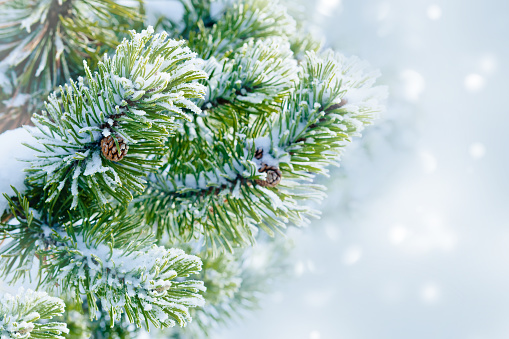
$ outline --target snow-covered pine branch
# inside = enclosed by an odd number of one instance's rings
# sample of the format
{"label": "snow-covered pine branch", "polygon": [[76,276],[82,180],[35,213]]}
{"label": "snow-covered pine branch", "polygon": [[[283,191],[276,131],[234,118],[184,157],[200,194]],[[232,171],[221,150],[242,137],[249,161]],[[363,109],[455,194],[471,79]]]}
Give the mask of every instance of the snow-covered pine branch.
{"label": "snow-covered pine branch", "polygon": [[233,5],[227,6],[225,12],[211,28],[202,26],[198,26],[198,32],[191,31],[189,37],[190,47],[198,53],[202,58],[207,59],[214,57],[220,60],[225,53],[237,50],[242,47],[246,40],[273,37],[290,37],[295,31],[296,24],[294,19],[287,13],[287,9],[276,1],[270,0],[246,0],[244,1],[233,1]]}
{"label": "snow-covered pine branch", "polygon": [[[227,105],[223,105],[226,114],[226,107],[230,107],[230,118],[214,119],[215,113],[196,118],[194,124],[184,123],[184,131],[171,138],[173,144],[179,147],[170,147],[165,159],[166,163],[157,175],[151,177],[148,191],[137,202],[137,206],[145,215],[146,221],[157,220],[159,236],[168,231],[171,238],[180,241],[203,237],[208,245],[219,249],[223,247],[231,251],[235,247],[248,245],[254,241],[254,228],[259,227],[271,234],[285,228],[287,224],[302,225],[307,223],[309,217],[316,216],[316,212],[303,204],[304,200],[320,200],[324,198],[323,187],[312,183],[316,174],[326,174],[329,165],[338,163],[344,147],[363,129],[364,125],[371,123],[382,109],[381,103],[387,93],[385,87],[373,87],[378,73],[365,72],[366,64],[355,58],[349,58],[328,51],[318,54],[310,51],[299,68],[294,64],[298,79],[288,82],[294,86],[287,91],[287,95],[274,113],[269,109],[265,123],[251,123],[252,120],[237,117],[242,110],[236,110]],[[221,93],[212,86],[220,86],[219,82],[209,84],[211,92]]]}
{"label": "snow-covered pine branch", "polygon": [[90,66],[94,69],[104,53],[116,47],[128,30],[141,20],[135,9],[121,5],[115,0],[40,0],[28,1],[22,0],[0,1],[0,76],[0,132],[29,124],[32,113],[41,109],[48,94],[64,83],[71,77],[77,76],[83,72],[83,58],[87,59]]}
{"label": "snow-covered pine branch", "polygon": [[65,323],[55,322],[47,322],[52,318],[63,314],[65,308],[65,304],[61,299],[48,296],[45,292],[40,292],[19,288],[17,295],[5,294],[0,296],[0,338],[4,339],[27,338],[42,339],[46,338],[61,339],[66,338],[60,334],[69,332]]}
{"label": "snow-covered pine branch", "polygon": [[283,114],[278,115],[270,130],[266,133],[270,141],[269,149],[264,150],[276,156],[285,175],[292,178],[309,178],[309,174],[327,174],[327,166],[339,163],[339,159],[345,147],[355,136],[359,136],[365,125],[371,124],[384,108],[382,103],[387,95],[387,89],[383,86],[374,86],[379,72],[366,72],[367,64],[354,57],[349,58],[329,50],[319,54],[309,51],[304,61],[299,75],[300,81],[281,109]]}
{"label": "snow-covered pine branch", "polygon": [[[164,150],[163,143],[174,128],[174,117],[187,117],[185,110],[196,112],[201,110],[189,99],[202,97],[205,88],[195,81],[206,77],[205,73],[198,68],[199,62],[188,48],[183,46],[185,42],[168,39],[166,33],[154,34],[150,27],[141,33],[131,32],[132,38],[121,43],[112,57],[105,56],[103,61],[99,63],[98,71],[94,73],[85,65],[86,76],[60,89],[60,100],[55,92],[50,97],[42,114],[35,114],[33,120],[39,131],[32,133],[40,145],[33,146],[41,153],[32,163],[28,179],[32,185],[43,185],[49,192],[48,202],[55,200],[62,191],[73,196],[72,207],[76,207],[83,197],[92,196],[101,204],[107,204],[110,197],[125,203],[132,199],[131,191],[142,192],[144,188],[143,175],[159,164],[156,155],[161,155]],[[104,148],[108,146],[113,155],[123,153],[121,158],[109,158]]]}
{"label": "snow-covered pine branch", "polygon": [[[345,145],[379,114],[384,90],[373,86],[377,75],[365,72],[363,63],[329,52],[318,52],[320,44],[306,33],[281,4],[268,0],[180,0],[184,6],[183,18],[171,25],[173,36],[191,39],[187,48],[184,41],[167,40],[167,33],[153,34],[151,29],[132,36],[96,65],[100,51],[109,50],[98,35],[87,40],[92,46],[70,43],[88,35],[80,17],[75,20],[63,12],[57,24],[64,47],[58,60],[65,60],[71,76],[86,75],[70,82],[49,98],[44,112],[35,116],[37,142],[29,142],[38,156],[33,162],[24,186],[18,176],[11,183],[25,191],[9,200],[11,213],[3,213],[0,234],[9,237],[1,246],[1,273],[13,283],[29,274],[34,258],[38,258],[41,286],[67,297],[66,288],[74,298],[65,302],[94,320],[70,320],[73,326],[87,327],[93,335],[112,333],[135,334],[129,324],[163,327],[187,323],[194,311],[204,328],[236,316],[255,303],[264,281],[280,273],[269,271],[279,263],[256,266],[268,275],[245,274],[245,257],[239,258],[240,247],[254,243],[260,227],[272,236],[290,224],[301,225],[317,213],[304,202],[324,198],[323,187],[313,183],[317,174],[327,173],[327,166],[337,163]],[[186,279],[200,270],[201,260],[180,250],[155,246],[155,240],[170,247],[195,239],[205,246],[199,253],[206,265],[200,276],[211,289],[204,293],[210,307],[192,309],[203,304],[203,282]],[[94,4],[118,20],[123,12],[114,13],[115,0],[34,0],[30,5],[81,8]],[[40,78],[48,72],[54,76],[48,86],[60,85],[62,69],[42,67]],[[32,93],[25,97],[7,97],[9,106],[26,105],[37,98]],[[46,14],[35,11],[31,20],[33,29],[41,26]],[[7,63],[1,64],[9,69],[7,78],[0,71],[0,84],[18,77]],[[0,27],[0,43],[4,32],[19,32],[19,23]],[[57,35],[48,43],[52,51],[62,49]],[[99,32],[110,34],[100,22],[88,29]],[[47,60],[27,57],[28,61],[41,65]],[[65,39],[73,28],[79,27],[73,38]],[[122,27],[114,33],[117,40],[122,38]],[[33,52],[41,45],[32,39]],[[85,57],[91,62],[82,67]],[[20,5],[26,0],[13,0]]]}
{"label": "snow-covered pine branch", "polygon": [[[191,149],[182,139],[181,148],[194,156],[187,161],[179,161],[180,153],[176,157],[172,152],[168,152],[167,163],[157,175],[151,176],[145,193],[136,199],[134,206],[137,211],[144,214],[147,222],[155,222],[158,228],[158,237],[167,232],[174,241],[184,242],[194,238],[203,238],[207,246],[220,250],[225,248],[231,251],[236,247],[253,244],[257,226],[261,228],[271,235],[284,228],[288,222],[298,225],[306,224],[308,216],[313,215],[309,208],[298,203],[300,199],[318,197],[308,189],[299,193],[299,187],[295,187],[293,193],[289,194],[280,187],[264,187],[261,183],[266,180],[267,173],[258,172],[262,165],[260,159],[256,159],[255,149],[251,140],[246,138],[248,127],[234,126],[234,130],[240,129],[238,133],[230,133],[227,128],[216,130],[209,141],[209,146],[198,149]],[[277,167],[277,161],[267,153],[263,160],[267,164]]]}
{"label": "snow-covered pine branch", "polygon": [[[103,55],[105,47],[116,47],[120,35],[127,32],[125,23],[132,23],[138,16],[134,9],[119,4],[114,0],[38,0],[32,1],[12,0],[0,3],[0,63],[0,80],[0,85],[6,93],[18,95],[23,94],[48,93],[82,69],[82,60],[86,55],[94,65],[98,60],[92,58]],[[14,72],[11,79],[2,79],[9,76]],[[101,51],[94,51],[100,45]]]}
{"label": "snow-covered pine branch", "polygon": [[[66,300],[66,310],[63,319],[67,324],[69,332],[65,339],[124,339],[139,339],[144,330],[129,322],[125,313],[122,314],[121,321],[115,321],[114,325],[112,328],[109,313],[104,311],[100,308],[96,315],[98,319],[90,320],[87,311],[79,301]],[[154,331],[152,329],[150,335],[153,335]],[[166,327],[164,331],[169,331]],[[193,322],[194,325],[194,317]]]}
{"label": "snow-covered pine branch", "polygon": [[15,272],[14,279],[22,278],[31,269],[34,256],[37,255],[40,261],[39,279],[46,289],[63,293],[73,292],[77,301],[86,296],[87,308],[91,319],[97,318],[99,301],[103,311],[108,312],[113,327],[115,320],[119,321],[124,311],[129,321],[140,327],[143,323],[148,328],[150,323],[157,327],[185,326],[190,321],[189,308],[203,306],[204,300],[200,294],[204,289],[202,281],[183,279],[201,271],[202,262],[198,257],[186,254],[182,249],[168,249],[154,244],[153,236],[140,229],[139,218],[118,213],[95,213],[86,218],[73,220],[61,224],[50,215],[39,214],[31,209],[26,198],[18,194],[17,198],[18,204],[9,199],[17,223],[3,224],[1,231],[11,236],[12,240],[2,248],[3,275],[8,276]]}
{"label": "snow-covered pine branch", "polygon": [[297,63],[294,59],[288,41],[284,38],[272,38],[261,40],[250,40],[228,57],[218,62],[215,58],[208,59],[205,69],[209,74],[209,80],[203,82],[207,87],[207,93],[204,99],[200,104],[203,110],[210,110],[213,119],[226,123],[231,120],[232,110],[243,120],[252,114],[261,114],[265,117],[275,111],[292,88],[297,76]]}
{"label": "snow-covered pine branch", "polygon": [[148,330],[150,322],[157,327],[172,327],[176,325],[184,326],[192,320],[189,312],[190,308],[203,306],[204,300],[200,293],[204,290],[203,282],[195,280],[180,280],[201,270],[201,262],[198,257],[185,254],[181,249],[167,249],[154,245],[149,248],[140,250],[111,248],[111,243],[87,244],[82,235],[76,235],[76,241],[58,239],[56,247],[43,252],[50,258],[44,266],[53,272],[47,275],[48,287],[55,283],[74,290],[78,299],[86,295],[87,304],[91,318],[97,318],[98,300],[103,310],[108,312],[113,327],[115,321],[120,321],[122,313],[126,313],[128,320],[140,327],[144,324]]}
{"label": "snow-covered pine branch", "polygon": [[202,258],[203,266],[198,279],[203,280],[207,290],[203,293],[206,303],[204,307],[191,309],[191,314],[193,318],[193,324],[184,328],[173,328],[171,332],[175,332],[179,334],[176,338],[185,339],[206,338],[227,326],[235,323],[250,315],[250,311],[260,308],[263,298],[270,294],[274,285],[292,276],[290,268],[294,265],[290,256],[293,244],[288,238],[280,237],[273,239],[261,234],[257,239],[257,245],[252,248],[240,248],[231,253],[224,252],[216,255],[209,249],[203,248],[199,250],[193,245],[195,252],[184,245],[186,252],[194,253]]}

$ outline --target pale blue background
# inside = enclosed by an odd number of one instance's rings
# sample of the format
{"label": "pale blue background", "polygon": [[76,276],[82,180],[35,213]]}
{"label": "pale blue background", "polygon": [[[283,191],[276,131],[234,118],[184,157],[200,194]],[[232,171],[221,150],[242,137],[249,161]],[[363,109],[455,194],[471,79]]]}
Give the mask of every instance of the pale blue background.
{"label": "pale blue background", "polygon": [[376,125],[367,129],[362,139],[357,139],[344,157],[340,168],[322,182],[329,186],[329,197],[320,207],[324,216],[305,230],[291,232],[296,244],[293,278],[280,283],[264,303],[263,310],[250,314],[246,320],[217,335],[215,339],[509,339],[509,120],[508,113],[509,1],[443,0],[286,0],[303,4],[306,19],[312,21],[332,46],[348,55],[357,55],[382,71],[380,82],[390,87],[387,111]]}
{"label": "pale blue background", "polygon": [[358,139],[344,157],[341,169],[334,171],[328,183],[330,197],[322,204],[323,218],[296,236],[295,279],[279,285],[278,291],[265,302],[263,310],[253,314],[244,322],[216,337],[226,339],[509,339],[509,153],[508,108],[509,1],[439,0],[327,0],[302,2],[307,6],[307,17],[317,23],[331,45],[349,55],[356,54],[383,72],[380,82],[390,86],[389,108],[377,125],[367,130],[362,141]]}

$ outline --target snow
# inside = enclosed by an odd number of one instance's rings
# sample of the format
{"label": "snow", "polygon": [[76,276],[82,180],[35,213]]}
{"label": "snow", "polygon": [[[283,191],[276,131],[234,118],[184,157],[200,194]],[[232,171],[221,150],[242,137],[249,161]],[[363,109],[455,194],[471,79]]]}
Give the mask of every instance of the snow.
{"label": "snow", "polygon": [[[61,270],[60,277],[63,281],[68,274],[76,275],[81,279],[90,279],[90,286],[87,292],[97,293],[105,289],[110,291],[100,296],[102,307],[106,310],[116,309],[118,315],[127,302],[124,290],[128,297],[138,296],[142,301],[143,310],[150,313],[163,324],[168,319],[163,310],[169,308],[176,308],[188,314],[188,307],[194,307],[203,306],[205,300],[197,294],[184,298],[168,298],[167,291],[173,287],[172,279],[179,277],[179,282],[174,282],[177,286],[181,281],[176,270],[183,267],[194,267],[197,272],[202,264],[200,258],[186,254],[182,249],[167,249],[162,246],[154,245],[148,248],[126,252],[119,248],[112,248],[102,243],[91,245],[82,234],[77,234],[75,243],[76,249],[73,253],[73,259],[70,264]],[[190,281],[194,288],[198,290],[204,290],[204,284]],[[75,288],[84,288],[83,282],[77,281]],[[66,245],[62,244],[61,248],[65,251]],[[115,298],[110,294],[115,292]]]}
{"label": "snow", "polygon": [[196,189],[198,187],[196,179],[193,174],[187,174],[185,178],[185,186],[187,187]]}
{"label": "snow", "polygon": [[[22,193],[27,189],[24,182],[26,175],[24,170],[30,166],[29,162],[19,160],[29,160],[34,159],[37,152],[21,144],[24,143],[32,144],[37,143],[27,130],[34,130],[33,126],[11,130],[0,134],[0,159],[0,193],[6,193],[12,195],[13,193],[11,186],[13,186]],[[0,196],[0,215],[8,206],[7,200],[2,196]]]}
{"label": "snow", "polygon": [[259,159],[253,158],[252,160],[256,165],[258,169],[264,164],[275,167],[279,167],[279,160],[272,156],[271,154],[275,149],[271,140],[270,137],[259,137],[254,140],[247,141],[248,148],[254,143],[256,151],[259,149],[263,150],[263,156]]}
{"label": "snow", "polygon": [[92,158],[87,161],[87,164],[85,170],[83,174],[86,176],[89,176],[98,173],[102,173],[112,169],[111,168],[102,166],[102,160],[100,155],[100,151],[96,150],[98,151],[93,152]]}
{"label": "snow", "polygon": [[[26,338],[30,337],[29,333],[35,328],[33,322],[41,318],[40,313],[34,310],[44,311],[45,315],[44,319],[49,319],[53,316],[60,315],[64,312],[65,306],[64,302],[58,298],[48,296],[46,292],[38,292],[29,289],[25,291],[21,286],[15,296],[8,293],[0,296],[0,336],[2,339],[13,338],[23,338],[18,335],[22,332],[29,334]],[[68,333],[67,325],[60,323],[52,323],[48,325],[62,332]],[[27,310],[33,310],[30,313],[26,314]],[[13,337],[11,335],[17,332],[19,333]]]}
{"label": "snow", "polygon": [[[262,40],[248,42],[229,60],[218,61],[212,58],[207,61],[204,68],[208,73],[212,75],[208,83],[206,101],[213,101],[219,98],[230,98],[234,97],[238,100],[251,104],[253,109],[254,104],[260,104],[266,101],[270,101],[288,91],[292,84],[297,78],[297,64],[292,55],[288,41],[282,38],[271,38]],[[225,45],[228,40],[224,40]]]}

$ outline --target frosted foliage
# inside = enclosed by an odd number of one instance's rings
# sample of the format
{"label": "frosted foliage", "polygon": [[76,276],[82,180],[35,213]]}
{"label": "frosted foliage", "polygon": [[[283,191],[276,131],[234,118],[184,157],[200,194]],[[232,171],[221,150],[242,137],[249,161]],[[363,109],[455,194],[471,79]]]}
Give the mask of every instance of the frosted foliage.
{"label": "frosted foliage", "polygon": [[[256,171],[259,167],[259,161],[251,157],[247,146],[237,154],[231,154],[228,159],[217,159],[218,163],[214,164],[214,168],[208,171],[200,171],[190,174],[172,174],[170,166],[163,174],[167,177],[164,184],[166,192],[185,193],[193,191],[216,189],[218,195],[225,195],[229,192],[233,192],[233,198],[237,199],[240,198],[239,191],[241,187],[240,180],[249,179],[255,180],[263,176]],[[183,199],[182,202],[188,208],[174,211],[175,214],[186,213],[191,213],[197,218],[206,218],[209,210],[206,205],[194,207],[192,203],[185,203]],[[238,135],[237,140],[242,144],[248,144],[244,135]],[[152,182],[155,184],[158,180],[152,176]],[[190,197],[190,202],[195,198]]]}
{"label": "frosted foliage", "polygon": [[[367,64],[354,57],[347,58],[340,54],[328,51],[322,54],[308,52],[300,71],[300,80],[285,106],[282,114],[270,133],[273,152],[279,154],[280,161],[296,169],[300,166],[307,171],[313,167],[317,173],[326,173],[326,166],[337,163],[345,145],[355,136],[359,136],[365,125],[370,124],[383,110],[383,102],[387,95],[387,89],[382,86],[373,86],[380,73],[376,72],[366,72]],[[312,150],[320,152],[321,156],[315,161],[309,161],[306,154]]]}
{"label": "frosted foliage", "polygon": [[[63,267],[56,279],[61,282],[61,286],[73,287],[77,294],[87,294],[91,318],[96,317],[95,307],[95,300],[100,299],[103,310],[109,312],[111,317],[119,321],[121,315],[124,311],[140,326],[140,318],[151,322],[158,327],[173,327],[177,322],[182,326],[191,321],[188,308],[202,306],[205,300],[198,292],[204,290],[203,283],[199,281],[181,279],[200,271],[202,263],[198,257],[190,255],[179,249],[166,249],[161,246],[154,245],[144,250],[127,251],[102,244],[90,244],[85,241],[82,236],[77,236],[75,246],[69,247],[63,243],[54,250],[60,254],[59,258],[68,257],[69,264]],[[58,260],[53,263],[58,264]]]}
{"label": "frosted foliage", "polygon": [[276,98],[285,94],[288,90],[292,82],[296,80],[297,62],[293,59],[289,43],[283,38],[270,39],[247,42],[239,51],[232,56],[231,60],[225,60],[223,65],[212,59],[209,62],[210,73],[214,76],[209,80],[206,101],[214,101],[220,98],[243,101],[252,104],[260,104],[265,101],[272,102]]}
{"label": "frosted foliage", "polygon": [[[32,127],[27,127],[8,131],[0,134],[0,159],[2,159],[0,166],[0,193],[13,194],[11,186],[14,186],[18,191],[23,192],[26,190],[25,182],[26,174],[24,170],[30,166],[29,161],[35,158],[36,152],[32,149],[25,146],[21,143],[34,144],[35,142],[29,131],[33,129]],[[8,206],[7,200],[2,196],[0,196],[0,214],[2,214]]]}
{"label": "frosted foliage", "polygon": [[63,314],[65,305],[61,299],[48,296],[45,292],[37,292],[21,288],[16,295],[6,294],[0,297],[0,339],[29,338],[46,338],[65,339],[60,334],[65,333],[69,333],[65,323],[51,322],[45,321],[39,324],[38,320],[47,320]]}
{"label": "frosted foliage", "polygon": [[296,22],[287,12],[286,7],[279,4],[278,0],[246,0],[241,2],[237,1],[232,1],[234,5],[227,6],[225,13],[217,22],[210,31],[203,32],[196,40],[191,42],[192,46],[203,58],[207,59],[213,56],[220,59],[226,52],[239,49],[248,40],[255,40],[270,37],[290,37],[294,35],[296,31]]}
{"label": "frosted foliage", "polygon": [[248,30],[255,30],[255,35],[261,31],[264,31],[265,36],[269,36],[269,31],[274,36],[290,36],[296,31],[296,22],[287,12],[287,8],[279,3],[277,0],[248,0],[243,4],[235,4],[234,9],[238,8],[239,12],[244,11],[244,19],[238,31],[241,32]]}
{"label": "frosted foliage", "polygon": [[[199,98],[204,92],[203,86],[191,80],[207,77],[200,69],[200,63],[194,59],[195,55],[189,48],[183,46],[185,42],[168,39],[167,33],[153,34],[153,30],[150,26],[146,31],[137,34],[133,31],[131,40],[123,40],[112,57],[105,56],[104,61],[99,64],[99,72],[92,74],[85,63],[86,79],[80,78],[61,89],[63,99],[63,108],[56,93],[50,94],[45,110],[40,115],[36,114],[33,120],[38,128],[33,134],[40,144],[39,150],[42,154],[32,164],[30,179],[35,182],[46,181],[46,187],[51,187],[52,193],[47,201],[52,201],[65,186],[65,180],[72,180],[73,207],[77,205],[82,186],[77,184],[82,181],[90,187],[96,187],[102,184],[108,186],[110,190],[126,189],[126,174],[121,165],[105,159],[100,155],[99,141],[113,132],[127,143],[133,145],[122,164],[127,167],[138,166],[139,162],[135,159],[129,163],[129,157],[145,158],[142,154],[136,155],[136,145],[151,141],[160,142],[167,137],[172,127],[173,118],[177,116],[185,117],[184,108],[198,114],[199,108],[188,98]],[[143,180],[129,175],[130,181],[127,187],[138,191],[143,190]],[[102,203],[106,203],[106,199],[100,190],[96,194]],[[68,169],[77,174],[71,179],[67,178]],[[147,133],[151,129],[159,133]],[[149,162],[143,162],[148,166]]]}
{"label": "frosted foliage", "polygon": [[[61,0],[40,0],[34,1],[20,0],[0,1],[0,79],[0,86],[8,93],[27,93],[37,96],[44,96],[69,79],[70,75],[82,71],[82,60],[85,55],[95,64],[110,47],[119,44],[118,38],[125,35],[125,25],[119,23],[133,19],[136,10],[123,5],[118,1],[90,0],[83,1]],[[33,104],[40,108],[41,100],[34,100]]]}
{"label": "frosted foliage", "polygon": [[[185,163],[168,163],[160,176],[151,176],[148,190],[143,203],[148,218],[156,217],[159,232],[168,231],[170,237],[179,240],[203,237],[211,247],[230,250],[236,245],[243,246],[254,242],[253,231],[260,228],[271,235],[290,223],[301,226],[308,223],[310,218],[320,214],[301,201],[306,200],[323,200],[325,187],[313,183],[317,174],[328,174],[329,166],[339,164],[344,147],[381,113],[387,92],[385,87],[374,86],[379,73],[369,71],[367,64],[356,58],[348,58],[329,50],[322,52],[308,52],[301,62],[297,63],[285,38],[265,38],[247,41],[222,60],[211,58],[206,61],[204,68],[209,74],[205,99],[200,104],[206,111],[199,119],[181,125],[175,142],[182,142],[189,155],[173,149],[168,159],[186,158]],[[273,172],[278,171],[281,179],[275,187],[263,187],[263,181],[267,180],[267,167]]]}

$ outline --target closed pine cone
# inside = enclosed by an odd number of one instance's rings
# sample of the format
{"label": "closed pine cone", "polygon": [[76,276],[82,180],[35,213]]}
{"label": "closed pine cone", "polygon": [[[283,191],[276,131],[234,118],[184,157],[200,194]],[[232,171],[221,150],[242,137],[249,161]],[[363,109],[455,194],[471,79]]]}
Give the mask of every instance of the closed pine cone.
{"label": "closed pine cone", "polygon": [[103,156],[107,159],[113,161],[117,162],[122,160],[126,155],[128,151],[128,146],[122,138],[117,136],[117,140],[120,150],[118,150],[113,137],[111,136],[106,137],[101,140],[101,148]]}
{"label": "closed pine cone", "polygon": [[261,186],[266,187],[276,187],[280,182],[282,178],[282,173],[279,168],[273,166],[269,166],[265,164],[262,164],[261,168],[257,171],[261,173],[264,172],[267,174],[265,180],[256,180],[256,183]]}

